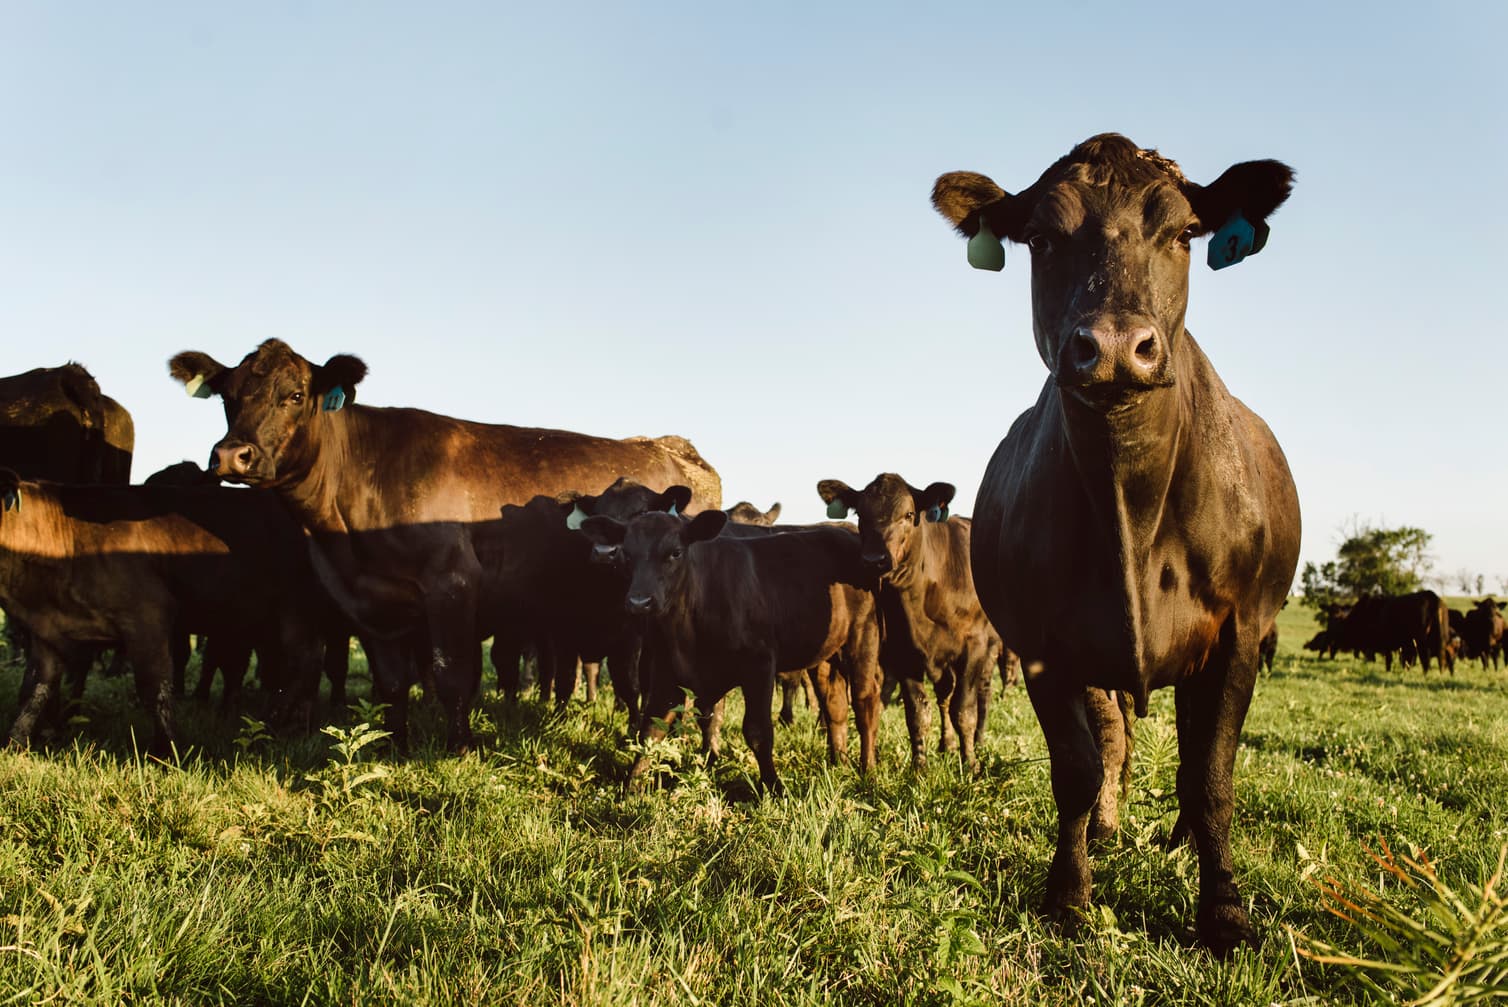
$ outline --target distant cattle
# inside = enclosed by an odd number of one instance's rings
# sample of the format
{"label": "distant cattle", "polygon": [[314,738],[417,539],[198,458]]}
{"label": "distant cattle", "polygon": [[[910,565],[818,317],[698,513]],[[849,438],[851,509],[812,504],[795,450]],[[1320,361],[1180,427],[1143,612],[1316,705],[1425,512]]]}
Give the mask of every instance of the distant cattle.
{"label": "distant cattle", "polygon": [[1091,900],[1087,840],[1117,828],[1117,783],[1126,768],[1126,700],[1142,711],[1153,688],[1176,686],[1180,753],[1178,788],[1181,822],[1191,827],[1201,869],[1197,929],[1200,940],[1220,955],[1254,935],[1233,876],[1229,838],[1236,748],[1257,673],[1258,652],[1293,581],[1301,524],[1297,495],[1284,455],[1266,424],[1229,392],[1185,326],[1192,240],[1218,230],[1211,264],[1230,264],[1260,249],[1267,232],[1266,218],[1288,197],[1293,171],[1274,160],[1236,164],[1209,185],[1194,184],[1171,160],[1113,133],[1082,142],[1019,194],[1008,193],[982,174],[958,171],[937,179],[932,203],[970,242],[970,261],[994,269],[1002,263],[999,237],[1030,246],[1034,343],[1050,374],[1035,405],[1017,419],[987,466],[974,510],[972,569],[984,609],[1008,646],[1021,655],[1029,694],[1047,740],[1060,825],[1045,898],[1049,911],[1071,923]]}
{"label": "distant cattle", "polygon": [[976,595],[969,560],[971,522],[965,518],[949,518],[947,510],[955,493],[953,485],[939,482],[919,490],[894,473],[876,476],[861,492],[833,478],[819,482],[817,489],[831,516],[852,511],[858,516],[863,562],[879,582],[879,609],[883,622],[882,665],[901,680],[914,764],[925,765],[931,708],[924,691],[931,685],[954,731],[944,734],[944,744],[956,743],[965,768],[977,769],[976,746],[984,731],[995,670],[1003,648]]}
{"label": "distant cattle", "polygon": [[165,756],[176,738],[170,683],[173,638],[182,627],[250,641],[264,651],[291,681],[318,674],[318,626],[310,616],[319,606],[302,534],[284,534],[292,525],[280,502],[271,496],[216,488],[78,486],[26,480],[0,469],[0,603],[31,628],[35,667],[27,671],[20,709],[9,735],[12,744],[25,746],[65,671],[88,659],[89,647],[107,645],[123,648],[134,670],[138,694],[155,723],[152,752]]}
{"label": "distant cattle", "polygon": [[200,352],[180,352],[170,363],[171,374],[196,394],[217,394],[224,402],[228,432],[213,448],[214,473],[224,480],[272,489],[286,501],[310,534],[319,579],[363,633],[377,694],[389,706],[388,723],[398,747],[407,746],[408,654],[420,652],[447,719],[447,741],[453,751],[471,746],[469,715],[480,681],[480,644],[506,615],[487,604],[497,592],[479,533],[498,521],[501,507],[631,477],[647,485],[688,485],[700,506],[719,506],[722,492],[717,474],[683,437],[612,439],[564,431],[477,423],[415,409],[370,407],[353,402],[368,367],[355,356],[337,355],[318,366],[277,340],[268,340],[231,368]]}
{"label": "distant cattle", "polygon": [[1446,650],[1449,627],[1447,608],[1435,592],[1424,590],[1404,595],[1386,596],[1363,596],[1349,606],[1333,606],[1326,610],[1327,627],[1311,648],[1328,652],[1349,651],[1368,661],[1381,657],[1389,672],[1396,655],[1407,665],[1417,656],[1426,672],[1433,658],[1443,670],[1449,666]]}
{"label": "distant cattle", "polygon": [[[620,547],[630,578],[624,610],[644,620],[647,650],[652,653],[652,670],[647,679],[642,735],[657,738],[676,717],[684,689],[692,692],[699,710],[707,711],[731,689],[742,689],[745,701],[743,735],[758,762],[761,786],[776,792],[782,789],[774,766],[771,706],[776,673],[834,660],[873,626],[847,610],[850,598],[867,596],[857,537],[846,528],[826,526],[746,537],[721,534],[728,522],[725,512],[709,510],[688,521],[667,514],[647,513],[626,524],[598,516],[582,523],[582,532],[604,548]],[[642,757],[633,768],[636,777],[648,766]],[[716,736],[703,730],[704,749]],[[873,650],[876,642],[871,634],[863,646]],[[856,595],[845,592],[844,586],[860,588]]]}
{"label": "distant cattle", "polygon": [[778,519],[782,508],[779,502],[774,503],[767,511],[761,511],[754,505],[747,501],[741,501],[727,509],[730,521],[737,523],[764,526],[773,526]]}
{"label": "distant cattle", "polygon": [[1504,642],[1504,619],[1501,613],[1508,602],[1499,602],[1489,596],[1476,602],[1465,614],[1461,621],[1460,635],[1466,656],[1479,659],[1484,669],[1498,666]]}

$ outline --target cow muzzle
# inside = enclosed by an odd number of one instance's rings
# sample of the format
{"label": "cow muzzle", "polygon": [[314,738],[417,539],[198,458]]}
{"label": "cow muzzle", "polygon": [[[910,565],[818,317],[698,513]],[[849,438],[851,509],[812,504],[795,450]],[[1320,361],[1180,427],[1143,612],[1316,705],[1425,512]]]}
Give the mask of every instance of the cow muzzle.
{"label": "cow muzzle", "polygon": [[625,611],[632,616],[647,616],[656,614],[658,607],[653,596],[631,594],[625,598]]}
{"label": "cow muzzle", "polygon": [[894,563],[888,551],[881,551],[876,553],[864,552],[859,559],[871,572],[881,576],[888,573],[893,569]]}
{"label": "cow muzzle", "polygon": [[213,474],[221,479],[234,482],[248,482],[259,478],[263,453],[254,445],[242,442],[222,441],[212,451],[209,468]]}
{"label": "cow muzzle", "polygon": [[1063,344],[1057,371],[1058,384],[1087,390],[1113,387],[1131,390],[1155,388],[1172,384],[1167,341],[1155,327],[1148,325],[1080,325],[1073,330]]}

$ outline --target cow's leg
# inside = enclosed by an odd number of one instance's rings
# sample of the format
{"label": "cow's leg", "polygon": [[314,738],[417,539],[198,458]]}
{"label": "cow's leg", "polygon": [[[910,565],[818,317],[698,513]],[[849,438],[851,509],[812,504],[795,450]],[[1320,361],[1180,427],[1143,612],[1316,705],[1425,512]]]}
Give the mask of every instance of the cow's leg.
{"label": "cow's leg", "polygon": [[[176,626],[172,636],[172,684],[175,695],[186,695],[186,673],[187,665],[193,652],[189,633]],[[205,635],[199,634],[198,641],[200,649],[204,649]],[[201,660],[201,682],[204,677],[203,660]],[[203,692],[206,697],[208,693],[207,686]]]}
{"label": "cow's leg", "polygon": [[838,661],[822,661],[811,670],[816,681],[819,700],[825,721],[830,763],[837,764],[846,761],[848,753],[848,728],[850,705],[850,685],[847,679],[848,669]]}
{"label": "cow's leg", "polygon": [[489,657],[496,675],[497,687],[508,703],[516,703],[520,688],[520,668],[521,654],[518,645],[501,633],[495,636],[489,651]]}
{"label": "cow's leg", "polygon": [[128,654],[134,670],[136,690],[141,703],[154,721],[154,737],[150,747],[150,754],[162,759],[171,757],[176,737],[174,714],[172,631],[158,633],[146,632],[127,642]]}
{"label": "cow's leg", "polygon": [[480,564],[471,552],[453,556],[444,573],[434,576],[425,586],[424,600],[430,645],[429,664],[437,695],[447,720],[447,747],[452,753],[461,754],[470,750],[474,744],[469,717],[481,681],[481,649],[476,627],[477,586],[481,578]]}
{"label": "cow's leg", "polygon": [[957,751],[959,747],[959,740],[955,727],[955,718],[952,713],[952,696],[962,688],[960,677],[950,668],[946,668],[932,681],[940,726],[938,751],[943,754]]}
{"label": "cow's leg", "polygon": [[[222,679],[221,712],[227,714],[232,712],[239,700],[240,693],[250,662],[252,649],[248,640],[241,639],[223,648],[218,661]],[[258,655],[258,675],[265,686],[275,690],[285,684],[279,680],[286,676],[281,666],[285,663],[281,655],[273,654],[269,650]]]}
{"label": "cow's leg", "polygon": [[344,627],[324,634],[323,647],[323,673],[330,685],[330,708],[337,711],[343,710],[347,703],[346,688],[349,669],[350,647],[350,634]]}
{"label": "cow's leg", "polygon": [[1199,859],[1200,881],[1197,927],[1199,939],[1217,955],[1226,955],[1239,943],[1251,941],[1255,937],[1235,886],[1229,836],[1233,807],[1233,772],[1240,731],[1250,702],[1256,674],[1256,636],[1228,624],[1220,650],[1202,672],[1179,683],[1175,689],[1180,760],[1177,779],[1181,818],[1188,824]]}
{"label": "cow's leg", "polygon": [[904,678],[900,682],[901,691],[912,752],[912,767],[917,770],[925,769],[927,760],[927,738],[931,730],[932,711],[929,684],[923,679]]}
{"label": "cow's leg", "polygon": [[879,664],[879,632],[877,623],[871,618],[864,625],[851,644],[850,652],[844,656],[855,724],[859,734],[860,750],[859,772],[865,774],[874,770],[877,764],[877,738],[883,707],[884,672]]}
{"label": "cow's leg", "polygon": [[373,692],[378,702],[386,706],[383,725],[390,735],[395,752],[402,754],[409,751],[408,720],[409,690],[414,669],[410,657],[409,641],[405,639],[391,640],[374,639],[363,637],[361,643],[367,655],[373,686]]}
{"label": "cow's leg", "polygon": [[794,678],[794,673],[782,673],[778,676],[781,695],[781,706],[779,716],[780,723],[790,727],[794,722],[794,700],[798,685]]}
{"label": "cow's leg", "polygon": [[1079,913],[1090,905],[1091,877],[1087,846],[1088,826],[1103,785],[1103,766],[1087,708],[1086,689],[1073,683],[1066,674],[1055,675],[1038,661],[1024,667],[1026,686],[1049,751],[1051,784],[1058,815],[1058,830],[1055,853],[1047,876],[1045,910],[1071,929],[1077,926]]}
{"label": "cow's leg", "polygon": [[783,795],[783,787],[776,773],[773,757],[774,728],[771,718],[775,673],[773,657],[764,667],[745,679],[743,686],[745,709],[742,732],[746,742],[753,753],[759,768],[761,789],[777,797]]}
{"label": "cow's leg", "polygon": [[578,685],[580,670],[580,664],[575,648],[564,646],[561,641],[552,636],[549,646],[551,652],[555,689],[555,699],[557,707],[564,708],[573,697]]}
{"label": "cow's leg", "polygon": [[[649,743],[663,739],[684,709],[684,702],[678,684],[689,671],[689,665],[683,655],[659,652],[657,648],[645,646],[642,652],[640,668],[650,672],[641,680],[645,689],[640,710],[638,736],[641,742]],[[637,789],[643,786],[643,777],[650,764],[646,755],[641,754],[630,769],[628,784],[629,789]]]}
{"label": "cow's leg", "polygon": [[636,632],[629,632],[611,648],[607,657],[607,665],[609,680],[617,700],[627,711],[628,722],[626,740],[637,737],[640,729],[640,704],[642,668],[642,636]]}
{"label": "cow's leg", "polygon": [[598,700],[601,667],[599,662],[582,660],[578,659],[578,673],[584,680],[588,704],[595,704]]}
{"label": "cow's leg", "polygon": [[1101,762],[1102,780],[1093,815],[1088,828],[1088,839],[1095,841],[1107,839],[1119,829],[1119,804],[1129,780],[1130,726],[1124,707],[1115,693],[1095,688],[1085,689],[1085,704],[1091,730],[1094,735]]}
{"label": "cow's leg", "polygon": [[955,686],[949,697],[948,716],[954,728],[962,767],[966,773],[974,773],[978,768],[975,745],[978,722],[978,682],[966,654],[959,662],[953,674]]}
{"label": "cow's leg", "polygon": [[[721,743],[721,732],[725,717],[725,706],[726,690],[709,693],[705,699],[700,691],[696,698],[696,719],[702,735],[702,752],[709,766],[720,755]],[[766,701],[773,699],[771,694]]]}
{"label": "cow's leg", "polygon": [[23,679],[18,713],[9,733],[9,745],[18,748],[29,748],[39,719],[43,718],[53,696],[60,687],[68,664],[68,656],[62,649],[32,633],[28,640],[26,669]]}

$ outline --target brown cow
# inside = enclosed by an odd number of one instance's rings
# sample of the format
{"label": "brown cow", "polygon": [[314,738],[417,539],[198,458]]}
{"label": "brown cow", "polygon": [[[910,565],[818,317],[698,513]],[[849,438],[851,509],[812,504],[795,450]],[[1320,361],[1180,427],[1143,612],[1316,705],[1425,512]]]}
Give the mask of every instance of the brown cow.
{"label": "brown cow", "polygon": [[884,628],[881,662],[903,682],[903,695],[915,766],[924,766],[931,715],[925,687],[931,682],[945,721],[955,729],[944,733],[944,748],[956,743],[965,769],[977,770],[976,745],[983,737],[995,668],[1004,648],[978,602],[969,565],[970,520],[947,516],[956,489],[949,483],[934,483],[921,491],[894,473],[883,473],[858,492],[839,480],[822,480],[816,487],[832,518],[852,511],[858,515],[863,561],[880,581],[878,602]]}
{"label": "brown cow", "polygon": [[138,694],[155,722],[154,754],[167,755],[175,735],[170,681],[172,639],[180,627],[251,640],[297,676],[317,675],[318,637],[312,614],[319,602],[303,536],[273,496],[214,488],[78,486],[25,480],[0,468],[0,604],[26,622],[31,631],[36,666],[24,682],[21,707],[9,735],[12,744],[28,746],[37,721],[65,671],[87,657],[89,646],[110,645],[124,649],[135,671]]}
{"label": "brown cow", "polygon": [[1461,622],[1462,649],[1467,655],[1476,657],[1480,660],[1484,670],[1491,666],[1496,668],[1499,662],[1505,633],[1505,622],[1501,611],[1508,603],[1496,601],[1489,596],[1474,603],[1473,607],[1466,612]]}
{"label": "brown cow", "polygon": [[[691,690],[699,710],[710,711],[727,692],[740,687],[745,699],[743,734],[759,765],[761,786],[777,793],[782,789],[774,768],[771,708],[776,673],[841,659],[844,650],[876,651],[872,620],[849,610],[851,598],[866,599],[871,578],[859,561],[859,538],[846,528],[825,526],[760,534],[748,525],[740,537],[720,534],[728,522],[724,511],[706,511],[689,520],[652,511],[626,524],[602,517],[587,518],[580,530],[595,542],[606,547],[620,546],[630,577],[624,610],[645,620],[646,646],[653,655],[640,731],[648,739],[660,738],[677,715],[683,689]],[[716,756],[715,737],[704,725],[703,748],[709,758]],[[631,773],[636,779],[648,766],[641,756]]]}
{"label": "brown cow", "polygon": [[363,631],[378,696],[389,706],[388,722],[399,748],[407,746],[408,653],[423,652],[447,721],[448,746],[455,752],[471,747],[469,715],[480,681],[480,641],[492,633],[503,614],[496,610],[484,531],[499,518],[501,506],[631,477],[647,485],[688,484],[701,507],[720,504],[720,479],[685,439],[676,437],[615,440],[564,431],[477,423],[409,408],[377,408],[353,403],[367,366],[354,356],[338,355],[317,366],[278,340],[268,340],[229,369],[202,352],[183,352],[171,359],[170,372],[193,392],[218,394],[224,402],[228,432],[214,447],[214,473],[224,480],[276,490],[311,534],[316,568],[335,601]]}
{"label": "brown cow", "polygon": [[1301,535],[1298,499],[1284,455],[1265,423],[1230,393],[1185,327],[1191,241],[1218,229],[1210,262],[1227,264],[1262,248],[1269,215],[1288,197],[1293,171],[1275,160],[1236,164],[1207,187],[1190,182],[1170,159],[1107,133],[1082,143],[1016,196],[982,175],[962,171],[938,178],[932,197],[937,210],[985,252],[997,235],[1031,247],[1033,336],[1050,374],[1035,405],[1017,419],[989,462],[974,509],[973,570],[983,606],[1007,645],[1021,655],[1030,696],[1048,744],[1060,832],[1047,883],[1047,908],[1070,923],[1092,899],[1087,839],[1116,829],[1115,780],[1124,772],[1127,725],[1117,708],[1129,699],[1142,711],[1150,689],[1175,685],[1180,756],[1177,786],[1182,819],[1191,829],[1201,870],[1196,932],[1219,955],[1254,936],[1234,881],[1229,839],[1235,753],[1257,672],[1257,651],[1292,583]]}

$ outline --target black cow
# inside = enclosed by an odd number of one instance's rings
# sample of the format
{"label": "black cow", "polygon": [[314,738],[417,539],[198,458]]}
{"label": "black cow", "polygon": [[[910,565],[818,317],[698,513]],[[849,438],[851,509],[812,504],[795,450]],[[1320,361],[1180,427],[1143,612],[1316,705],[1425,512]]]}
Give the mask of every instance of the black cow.
{"label": "black cow", "polygon": [[[777,793],[782,789],[774,768],[771,708],[775,678],[778,671],[810,667],[836,658],[870,624],[847,610],[845,586],[862,589],[870,579],[859,561],[859,538],[846,528],[823,526],[743,538],[719,534],[728,522],[724,511],[705,511],[689,521],[667,514],[647,513],[627,524],[596,516],[582,523],[582,531],[602,547],[618,547],[631,575],[624,610],[645,620],[646,646],[653,654],[640,730],[645,738],[660,738],[676,716],[684,688],[694,695],[698,709],[707,711],[732,688],[741,688],[745,701],[743,735],[759,764],[761,786]],[[710,759],[715,736],[704,731],[703,744]],[[633,768],[635,778],[648,766],[642,757]]]}
{"label": "black cow", "polygon": [[1504,619],[1501,613],[1508,602],[1497,602],[1490,596],[1476,602],[1462,619],[1460,633],[1466,655],[1480,659],[1483,668],[1498,667],[1504,639]]}
{"label": "black cow", "polygon": [[1211,263],[1228,264],[1259,250],[1267,234],[1266,218],[1288,197],[1293,171],[1274,160],[1236,164],[1208,186],[1190,182],[1172,160],[1107,133],[1083,142],[1019,194],[1010,194],[983,175],[963,171],[938,178],[932,203],[970,242],[972,261],[998,269],[1000,237],[1030,246],[1033,334],[1049,375],[1035,404],[1017,419],[988,464],[974,510],[972,562],[979,598],[1005,643],[1021,656],[1029,693],[1048,744],[1060,832],[1047,883],[1047,909],[1071,923],[1092,899],[1087,840],[1116,829],[1115,780],[1124,773],[1127,725],[1117,693],[1142,710],[1151,689],[1175,685],[1180,758],[1177,786],[1182,820],[1191,830],[1201,867],[1197,935],[1220,955],[1254,934],[1235,884],[1229,841],[1235,752],[1257,673],[1258,650],[1292,584],[1301,528],[1297,495],[1283,452],[1262,419],[1231,395],[1185,326],[1192,241],[1215,231]]}
{"label": "black cow", "polygon": [[1402,663],[1408,665],[1417,655],[1425,671],[1429,670],[1431,658],[1436,659],[1442,669],[1448,667],[1445,645],[1448,633],[1448,614],[1446,606],[1434,591],[1425,590],[1403,595],[1367,595],[1348,606],[1333,606],[1327,609],[1328,620],[1324,645],[1332,654],[1336,651],[1349,651],[1370,662],[1381,656],[1387,670],[1391,670],[1394,655],[1399,655]]}
{"label": "black cow", "polygon": [[115,400],[103,394],[94,378],[83,366],[71,362],[61,367],[36,369],[0,379],[0,463],[23,477],[70,483],[96,483],[122,485],[129,482],[135,430],[130,414]]}

